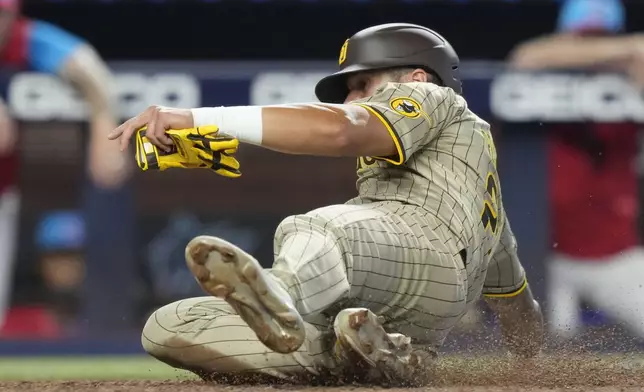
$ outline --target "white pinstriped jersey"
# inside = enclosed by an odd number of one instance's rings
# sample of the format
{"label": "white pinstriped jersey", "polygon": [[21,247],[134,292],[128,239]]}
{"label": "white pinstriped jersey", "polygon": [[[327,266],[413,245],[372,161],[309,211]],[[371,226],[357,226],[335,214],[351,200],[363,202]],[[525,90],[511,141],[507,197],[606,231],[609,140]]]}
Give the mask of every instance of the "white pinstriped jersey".
{"label": "white pinstriped jersey", "polygon": [[[449,248],[465,257],[468,280],[468,302],[478,299],[481,293],[500,294],[515,291],[524,284],[524,273],[516,254],[516,244],[504,212],[496,163],[497,155],[489,124],[468,109],[466,101],[451,89],[428,83],[388,83],[378,89],[371,97],[353,102],[366,108],[383,121],[395,142],[398,152],[395,156],[374,158],[364,157],[359,159],[357,168],[359,196],[349,201],[348,204],[360,204],[377,201],[389,201],[421,207],[443,224],[453,242]],[[492,268],[487,272],[491,260]]]}

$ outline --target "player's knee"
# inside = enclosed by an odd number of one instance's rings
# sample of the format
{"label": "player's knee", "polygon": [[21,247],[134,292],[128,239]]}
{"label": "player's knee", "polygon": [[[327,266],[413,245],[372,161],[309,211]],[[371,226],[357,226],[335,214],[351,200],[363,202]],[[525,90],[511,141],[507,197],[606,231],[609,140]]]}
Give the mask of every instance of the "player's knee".
{"label": "player's knee", "polygon": [[150,355],[155,356],[163,347],[164,341],[166,337],[164,333],[162,333],[162,328],[159,324],[157,311],[151,314],[143,328],[141,336],[141,341],[143,349]]}
{"label": "player's knee", "polygon": [[177,311],[177,302],[163,306],[151,314],[142,330],[141,342],[144,350],[150,355],[166,362],[176,362],[180,358],[175,358],[176,354],[180,352],[177,347],[185,346],[187,342],[179,341],[183,339],[180,334],[181,328],[185,328],[186,324],[181,318]]}
{"label": "player's knee", "polygon": [[[179,301],[161,307],[150,316],[143,328],[141,340],[143,348],[150,355],[172,366],[192,370],[199,364],[194,362],[203,356],[202,348],[204,344],[213,343],[219,339],[226,340],[227,336],[220,334],[221,328],[239,324],[238,317],[230,306],[223,300],[213,297],[198,297]],[[213,333],[204,333],[211,330]]]}
{"label": "player's knee", "polygon": [[[70,54],[66,62],[61,68],[61,76],[72,81],[78,81],[82,78],[87,78],[91,75],[102,76],[101,80],[96,80],[97,83],[108,83],[111,76],[111,72],[94,47],[87,43],[83,43],[74,49]],[[102,79],[107,77],[107,80]]]}

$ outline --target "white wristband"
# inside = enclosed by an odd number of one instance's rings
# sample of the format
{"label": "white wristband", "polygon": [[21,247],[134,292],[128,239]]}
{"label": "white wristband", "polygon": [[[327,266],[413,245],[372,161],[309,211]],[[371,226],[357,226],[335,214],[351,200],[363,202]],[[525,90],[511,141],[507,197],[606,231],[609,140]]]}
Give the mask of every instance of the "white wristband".
{"label": "white wristband", "polygon": [[233,107],[208,107],[191,109],[193,117],[194,126],[197,127],[209,125],[214,125],[218,126],[221,133],[237,138],[239,141],[251,144],[261,145],[263,132],[262,117],[262,106],[235,106]]}

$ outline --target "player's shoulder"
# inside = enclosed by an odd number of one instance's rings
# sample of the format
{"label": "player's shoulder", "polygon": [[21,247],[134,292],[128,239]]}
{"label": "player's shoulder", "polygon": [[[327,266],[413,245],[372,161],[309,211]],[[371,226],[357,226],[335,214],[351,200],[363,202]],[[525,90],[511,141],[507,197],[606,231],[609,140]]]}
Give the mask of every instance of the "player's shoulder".
{"label": "player's shoulder", "polygon": [[454,93],[452,89],[427,82],[387,82],[374,91],[374,96],[387,92],[395,94],[397,93],[407,95],[419,94],[423,95],[428,94],[447,94]]}
{"label": "player's shoulder", "polygon": [[435,105],[436,103],[446,101],[452,104],[456,104],[460,106],[467,106],[465,100],[452,89],[447,87],[428,82],[410,82],[398,83],[390,82],[380,87],[381,90],[379,95],[393,99],[406,97],[414,99],[423,104]]}
{"label": "player's shoulder", "polygon": [[425,104],[434,105],[437,101],[452,100],[457,99],[455,92],[450,88],[437,85],[432,83],[422,82],[388,82],[377,88],[372,95],[357,101],[354,103],[378,103],[389,104],[388,106],[400,100],[407,100],[417,102],[419,106]]}

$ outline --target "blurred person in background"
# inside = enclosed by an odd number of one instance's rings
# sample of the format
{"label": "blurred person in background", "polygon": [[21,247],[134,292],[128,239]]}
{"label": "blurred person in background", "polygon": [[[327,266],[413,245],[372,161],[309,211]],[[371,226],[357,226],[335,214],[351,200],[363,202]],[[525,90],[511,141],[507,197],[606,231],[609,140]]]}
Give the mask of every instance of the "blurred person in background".
{"label": "blurred person in background", "polygon": [[[21,0],[0,0],[0,66],[21,70],[29,70],[54,75],[69,83],[80,91],[89,105],[91,114],[88,160],[88,172],[91,184],[85,202],[92,205],[86,208],[106,207],[109,203],[95,200],[111,196],[110,192],[117,193],[122,190],[131,173],[131,168],[125,155],[119,153],[117,146],[107,142],[105,135],[117,126],[118,118],[115,105],[115,96],[111,90],[113,84],[111,72],[92,46],[80,38],[58,27],[43,21],[29,19],[21,14]],[[0,307],[0,326],[7,311],[15,247],[15,233],[18,224],[17,217],[19,202],[17,183],[18,158],[15,146],[18,138],[16,125],[6,104],[0,100],[0,229]],[[101,234],[92,234],[95,229],[91,225],[89,235],[95,237]]]}
{"label": "blurred person in background", "polygon": [[76,324],[80,309],[81,290],[85,269],[84,256],[85,240],[86,236],[84,222],[81,214],[73,211],[59,211],[46,214],[37,226],[36,233],[36,247],[38,251],[38,265],[41,278],[45,288],[46,296],[46,305],[52,311],[63,331],[73,332]]}
{"label": "blurred person in background", "polygon": [[[637,170],[639,129],[636,124],[626,122],[608,123],[587,122],[583,123],[551,124],[548,135],[550,220],[552,229],[553,254],[547,264],[547,293],[550,310],[550,323],[552,332],[564,341],[576,336],[582,327],[582,305],[587,304],[628,328],[638,336],[644,339],[644,251],[641,246],[638,233],[639,203]],[[519,45],[510,56],[510,63],[514,68],[524,70],[561,70],[601,72],[620,72],[629,77],[638,88],[644,87],[644,35],[627,35],[622,33],[625,22],[625,8],[618,0],[572,0],[564,2],[559,15],[557,32]]]}
{"label": "blurred person in background", "polygon": [[34,238],[35,264],[32,272],[34,284],[19,288],[20,305],[14,307],[7,317],[4,324],[0,329],[0,338],[55,338],[74,335],[79,325],[79,315],[82,293],[81,289],[85,271],[85,258],[86,234],[84,221],[79,211],[51,211],[43,215],[36,225]]}

